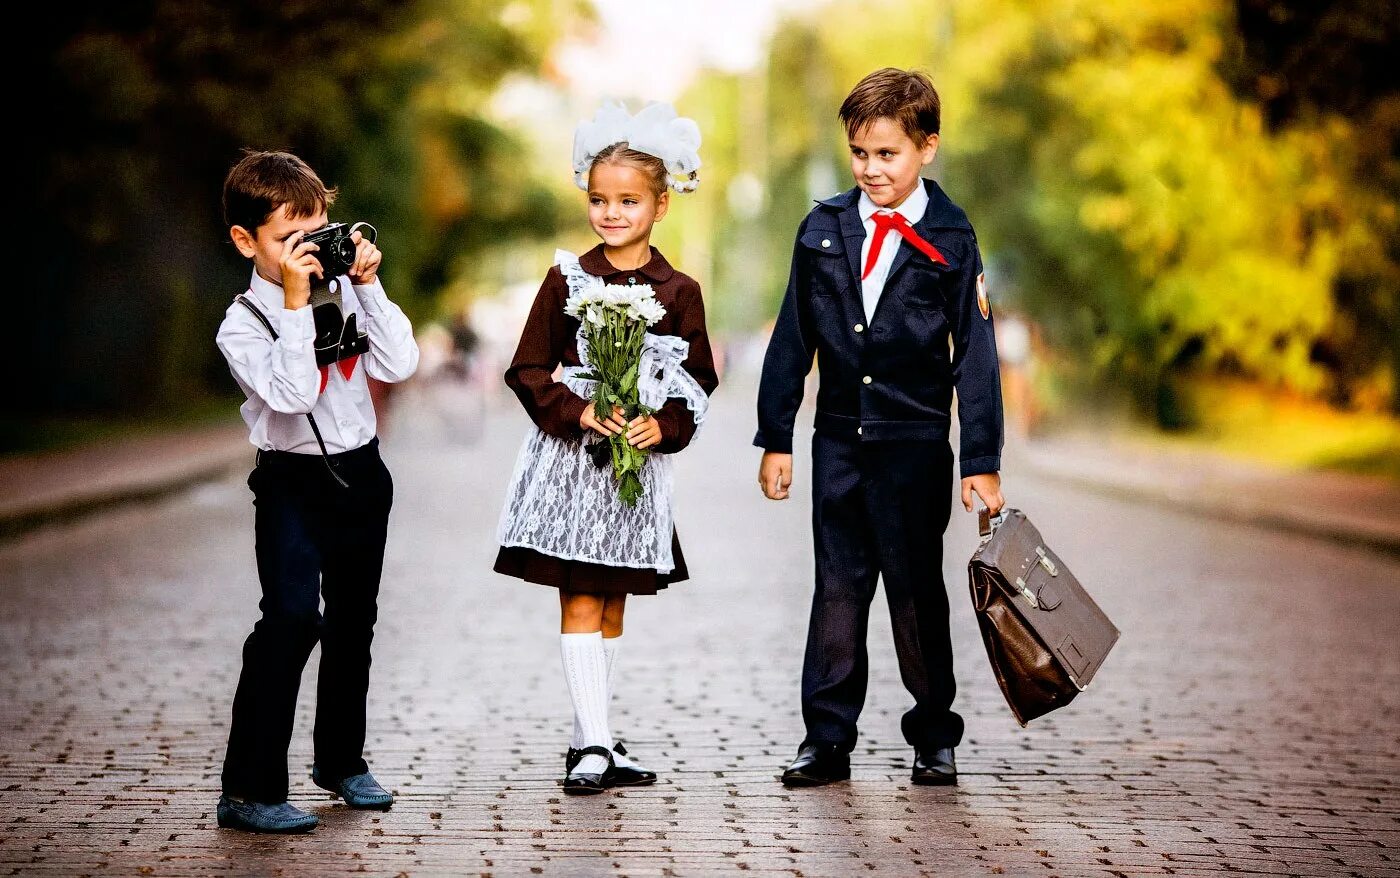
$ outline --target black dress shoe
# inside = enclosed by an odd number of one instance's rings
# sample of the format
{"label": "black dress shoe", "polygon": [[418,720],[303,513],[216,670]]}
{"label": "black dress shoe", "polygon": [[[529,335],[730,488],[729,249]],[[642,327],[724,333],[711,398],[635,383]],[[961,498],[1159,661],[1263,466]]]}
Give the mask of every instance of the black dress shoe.
{"label": "black dress shoe", "polygon": [[612,752],[605,747],[595,745],[576,750],[577,758],[574,763],[574,767],[587,755],[597,755],[606,759],[607,765],[602,773],[579,772],[570,767],[563,782],[564,793],[572,795],[588,795],[602,792],[609,788],[608,775],[614,768]]}
{"label": "black dress shoe", "polygon": [[953,785],[957,783],[957,772],[954,755],[954,748],[950,747],[917,749],[911,775],[911,782],[917,785]]}
{"label": "black dress shoe", "polygon": [[782,774],[781,780],[784,785],[790,787],[807,787],[823,785],[837,781],[846,780],[850,778],[849,755],[834,745],[815,743],[804,743],[800,748],[796,757]]}

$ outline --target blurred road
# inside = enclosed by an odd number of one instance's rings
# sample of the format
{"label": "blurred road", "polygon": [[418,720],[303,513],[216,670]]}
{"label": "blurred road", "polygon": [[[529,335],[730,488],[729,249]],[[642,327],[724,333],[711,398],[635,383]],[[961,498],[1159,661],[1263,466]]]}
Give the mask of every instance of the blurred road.
{"label": "blurred road", "polygon": [[965,561],[975,544],[974,517],[955,510],[944,573],[953,600],[961,710],[969,721],[957,789],[912,788],[898,718],[905,706],[883,609],[872,613],[872,685],[850,783],[812,791],[785,791],[774,779],[801,736],[797,687],[811,576],[806,464],[799,458],[794,502],[764,502],[754,484],[750,390],[736,383],[721,388],[711,422],[679,463],[679,525],[694,579],[630,606],[613,726],[638,757],[663,775],[657,786],[575,801],[557,790],[570,718],[557,658],[556,593],[491,573],[498,508],[525,422],[515,406],[498,406],[474,443],[452,441],[452,427],[409,394],[384,451],[398,486],[371,685],[370,764],[400,799],[389,814],[351,812],[309,784],[312,656],[293,748],[293,801],[322,815],[322,827],[306,837],[255,837],[214,828],[213,808],[241,642],[257,613],[249,493],[238,478],[0,543],[0,688],[0,872],[29,875],[520,874],[709,875],[738,872],[811,876],[865,874],[1201,875],[1227,873],[1400,876],[1400,560],[1367,550],[1159,509],[1021,475],[1011,448],[1004,477],[1009,502],[1026,510],[1124,632],[1092,689],[1068,709],[1020,730],[1010,718],[985,662],[966,596]]}

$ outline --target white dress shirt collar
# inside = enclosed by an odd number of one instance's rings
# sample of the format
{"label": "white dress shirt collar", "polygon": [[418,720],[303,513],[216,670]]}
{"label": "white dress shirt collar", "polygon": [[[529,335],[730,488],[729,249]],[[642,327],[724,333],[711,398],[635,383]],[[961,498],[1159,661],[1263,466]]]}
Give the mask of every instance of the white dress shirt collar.
{"label": "white dress shirt collar", "polygon": [[261,276],[255,268],[252,273],[249,288],[257,302],[270,317],[285,308],[285,294],[282,286],[272,283]]}
{"label": "white dress shirt collar", "polygon": [[[929,195],[921,177],[914,189],[899,207],[895,208],[895,212],[902,214],[912,225],[921,220],[929,203]],[[871,216],[878,211],[884,209],[874,203],[866,192],[862,190],[858,200],[858,209],[860,217],[863,223],[870,221]]]}

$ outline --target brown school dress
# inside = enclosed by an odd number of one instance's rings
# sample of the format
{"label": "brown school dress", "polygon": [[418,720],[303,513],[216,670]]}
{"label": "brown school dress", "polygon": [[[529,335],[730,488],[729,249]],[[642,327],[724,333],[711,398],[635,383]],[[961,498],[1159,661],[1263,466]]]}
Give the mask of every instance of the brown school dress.
{"label": "brown school dress", "polygon": [[[551,267],[533,304],[516,353],[504,377],[536,425],[547,435],[580,442],[584,435],[579,420],[588,402],[552,378],[557,365],[580,366],[576,342],[579,321],[563,313],[569,287],[558,266]],[[607,284],[650,284],[667,314],[649,331],[656,335],[676,335],[691,344],[684,367],[708,395],[713,393],[719,382],[706,329],[701,289],[695,280],[673,268],[654,246],[648,263],[635,270],[618,270],[607,260],[601,244],[579,257],[579,265],[588,273],[602,277]],[[674,568],[670,573],[638,568],[620,567],[562,559],[523,547],[501,547],[494,566],[496,572],[570,592],[604,594],[653,594],[689,576],[678,538],[672,533]],[[661,427],[662,440],[650,450],[654,453],[675,453],[687,447],[697,428],[684,402],[673,398],[654,414]]]}

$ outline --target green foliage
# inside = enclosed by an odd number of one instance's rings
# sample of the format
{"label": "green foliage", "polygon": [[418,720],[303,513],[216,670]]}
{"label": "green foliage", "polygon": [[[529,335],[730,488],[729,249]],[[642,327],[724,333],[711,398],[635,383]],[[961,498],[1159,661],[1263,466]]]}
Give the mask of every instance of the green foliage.
{"label": "green foliage", "polygon": [[[838,189],[851,185],[835,109],[857,79],[879,66],[921,67],[931,72],[944,100],[943,138],[933,173],[967,210],[979,232],[998,302],[1031,315],[1072,364],[1074,383],[1086,388],[1117,386],[1129,389],[1143,411],[1180,426],[1192,420],[1173,388],[1187,375],[1241,376],[1268,386],[1367,408],[1400,405],[1400,270],[1395,133],[1400,127],[1395,77],[1369,72],[1364,83],[1344,82],[1356,66],[1335,43],[1349,40],[1372,57],[1397,28],[1393,2],[1347,0],[1322,14],[1298,4],[1285,35],[1332,66],[1299,77],[1294,54],[1268,42],[1282,37],[1255,15],[1240,32],[1235,7],[1220,0],[1159,0],[1121,5],[1075,0],[954,0],[937,4],[876,0],[865,4],[836,4],[786,22],[773,39],[760,93],[766,94],[764,180],[769,197],[765,296],[771,310],[780,296],[792,230],[818,193],[810,182],[838,167]],[[1305,90],[1278,107],[1239,84],[1264,84],[1277,67]],[[1310,36],[1310,21],[1332,36],[1329,43]],[[706,81],[690,96],[702,102],[713,90]],[[746,295],[732,284],[721,284],[720,296]],[[1339,113],[1324,97],[1339,92]],[[1269,4],[1275,17],[1290,4]]]}
{"label": "green foliage", "polygon": [[19,224],[25,263],[19,266],[23,324],[32,328],[11,351],[18,363],[45,365],[18,390],[16,405],[23,411],[151,410],[231,385],[211,340],[229,300],[246,283],[249,267],[229,245],[218,207],[222,179],[243,148],[295,150],[342,192],[332,218],[371,221],[380,229],[387,289],[416,317],[431,312],[437,294],[486,244],[551,233],[557,213],[552,196],[521,166],[519,140],[486,119],[485,105],[503,76],[533,69],[581,4],[523,0],[227,4],[201,0],[150,0],[123,4],[78,4],[48,16],[23,42],[21,68],[31,73],[48,104],[45,123],[22,126],[16,184],[28,213]]}
{"label": "green foliage", "polygon": [[[1007,114],[1024,120],[1024,166],[1014,191],[999,184],[991,194],[998,209],[974,213],[980,230],[993,249],[1020,249],[1021,270],[1014,278],[1021,304],[1049,327],[1060,342],[1085,353],[1090,375],[1127,381],[1145,405],[1159,410],[1170,373],[1186,368],[1239,372],[1294,389],[1318,394],[1325,387],[1326,373],[1310,353],[1332,319],[1336,247],[1331,235],[1311,224],[1316,179],[1306,134],[1266,132],[1257,107],[1238,101],[1215,74],[1221,21],[1210,3],[1106,6],[1068,1],[1040,6],[1028,32],[1028,56],[976,96],[981,115]],[[949,185],[965,187],[974,208],[983,182],[1005,170],[998,140],[990,139],[974,150],[953,150]],[[963,19],[963,38],[975,43],[979,34],[997,27],[995,10],[976,8]]]}

